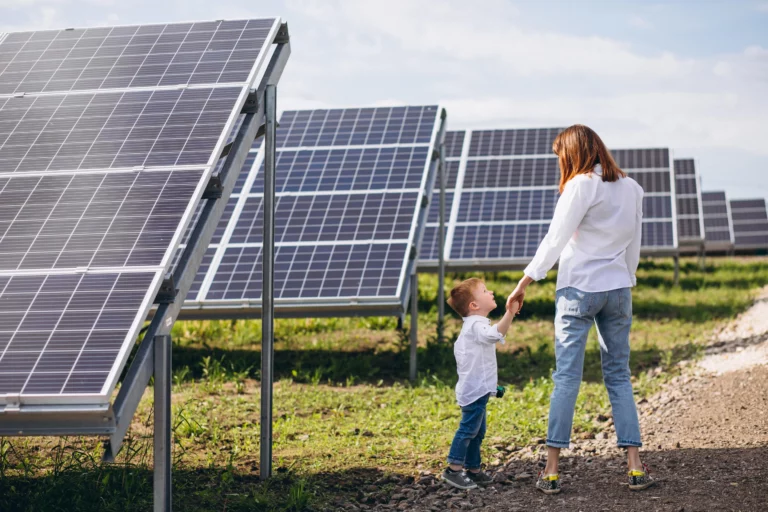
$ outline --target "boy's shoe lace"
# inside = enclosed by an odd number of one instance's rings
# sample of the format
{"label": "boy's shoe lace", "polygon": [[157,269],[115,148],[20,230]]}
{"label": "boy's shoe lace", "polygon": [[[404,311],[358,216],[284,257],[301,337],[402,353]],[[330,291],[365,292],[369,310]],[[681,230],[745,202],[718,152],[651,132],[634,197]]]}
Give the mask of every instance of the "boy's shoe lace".
{"label": "boy's shoe lace", "polygon": [[446,468],[441,475],[441,479],[449,485],[456,488],[464,490],[477,488],[477,484],[468,477],[464,471],[453,471],[448,468]]}

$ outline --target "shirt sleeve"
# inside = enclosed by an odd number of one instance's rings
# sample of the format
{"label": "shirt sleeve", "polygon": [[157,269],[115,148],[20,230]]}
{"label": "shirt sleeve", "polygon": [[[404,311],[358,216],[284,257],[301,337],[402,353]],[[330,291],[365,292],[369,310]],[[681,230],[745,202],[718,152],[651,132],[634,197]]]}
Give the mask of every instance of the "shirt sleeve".
{"label": "shirt sleeve", "polygon": [[643,191],[638,185],[637,204],[637,208],[635,234],[632,240],[626,250],[625,257],[628,270],[630,274],[632,285],[636,287],[636,272],[639,265],[642,233],[643,211]]}
{"label": "shirt sleeve", "polygon": [[536,281],[543,279],[559,258],[564,248],[575,232],[592,204],[595,189],[591,185],[590,180],[601,178],[592,176],[584,178],[578,176],[567,183],[562,195],[558,201],[555,210],[548,232],[538,248],[534,258],[524,271],[525,275]]}
{"label": "shirt sleeve", "polygon": [[495,325],[490,325],[482,323],[475,323],[473,327],[475,338],[478,342],[486,344],[494,344],[498,342],[505,344],[505,336],[500,333]]}

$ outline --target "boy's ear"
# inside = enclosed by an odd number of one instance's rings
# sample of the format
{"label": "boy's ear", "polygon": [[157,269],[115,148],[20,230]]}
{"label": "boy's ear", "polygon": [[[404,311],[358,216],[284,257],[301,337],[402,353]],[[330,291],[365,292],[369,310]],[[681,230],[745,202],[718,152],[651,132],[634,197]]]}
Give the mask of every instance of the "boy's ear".
{"label": "boy's ear", "polygon": [[479,305],[474,301],[473,301],[469,303],[469,309],[471,310],[475,309],[479,309]]}

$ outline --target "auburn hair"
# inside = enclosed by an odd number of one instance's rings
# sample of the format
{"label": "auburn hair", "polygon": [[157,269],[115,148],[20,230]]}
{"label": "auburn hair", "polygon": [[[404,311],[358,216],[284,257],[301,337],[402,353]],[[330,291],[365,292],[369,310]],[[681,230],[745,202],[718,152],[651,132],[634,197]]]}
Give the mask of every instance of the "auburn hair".
{"label": "auburn hair", "polygon": [[456,285],[450,292],[450,296],[447,300],[448,304],[461,316],[464,317],[469,316],[469,306],[471,302],[475,300],[474,292],[478,285],[482,284],[482,280],[475,278],[470,278]]}
{"label": "auburn hair", "polygon": [[558,157],[561,174],[559,190],[562,195],[567,183],[577,175],[590,173],[596,165],[600,165],[602,169],[602,181],[607,182],[614,182],[627,175],[616,163],[610,152],[597,134],[591,129],[584,125],[576,124],[567,128],[557,135],[552,146],[553,151]]}

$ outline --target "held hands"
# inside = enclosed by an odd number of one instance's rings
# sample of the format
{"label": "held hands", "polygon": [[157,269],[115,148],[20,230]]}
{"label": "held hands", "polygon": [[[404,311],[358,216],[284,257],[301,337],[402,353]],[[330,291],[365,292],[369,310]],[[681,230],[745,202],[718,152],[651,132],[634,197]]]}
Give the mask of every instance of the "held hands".
{"label": "held hands", "polygon": [[510,315],[517,315],[520,309],[520,303],[516,301],[511,301],[511,302],[508,300],[506,307],[508,313],[512,314]]}
{"label": "held hands", "polygon": [[518,284],[514,291],[510,294],[507,300],[507,309],[508,311],[513,303],[518,303],[517,312],[522,308],[524,302],[526,287],[533,281],[529,276],[524,276]]}

